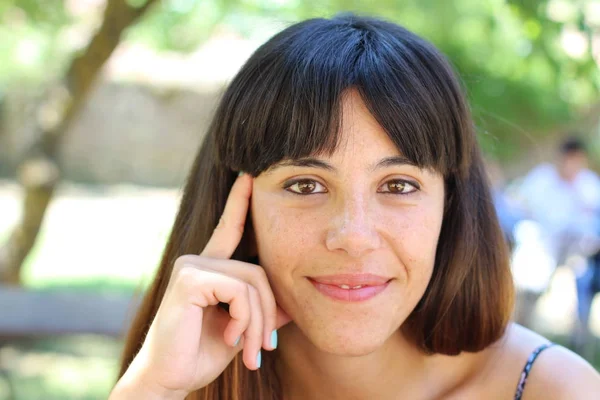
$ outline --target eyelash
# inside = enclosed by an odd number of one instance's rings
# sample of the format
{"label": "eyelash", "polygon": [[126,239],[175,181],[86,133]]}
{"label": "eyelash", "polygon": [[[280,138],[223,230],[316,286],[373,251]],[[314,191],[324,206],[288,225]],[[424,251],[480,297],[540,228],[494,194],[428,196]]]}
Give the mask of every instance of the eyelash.
{"label": "eyelash", "polygon": [[[324,187],[325,186],[315,180],[311,179],[296,179],[284,183],[283,188],[287,191],[293,194],[300,196],[305,196],[310,195],[327,193],[327,190],[320,192],[302,193],[289,189],[295,185],[308,183],[309,184],[319,185]],[[413,190],[406,192],[378,191],[378,193],[393,195],[408,195],[420,190],[420,186],[415,182],[403,179],[394,179],[384,183],[383,185],[395,184],[399,184],[406,185],[402,188],[405,189],[407,185],[412,187]]]}

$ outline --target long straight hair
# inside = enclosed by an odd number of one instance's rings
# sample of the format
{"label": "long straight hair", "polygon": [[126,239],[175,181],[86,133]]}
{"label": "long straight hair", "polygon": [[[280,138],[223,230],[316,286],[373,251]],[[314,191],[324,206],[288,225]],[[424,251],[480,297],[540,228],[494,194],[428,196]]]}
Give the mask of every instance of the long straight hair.
{"label": "long straight hair", "polygon": [[[342,96],[350,90],[357,90],[369,110],[404,156],[419,167],[435,170],[443,175],[446,188],[445,209],[432,277],[423,297],[400,329],[424,353],[453,355],[481,350],[499,339],[505,331],[512,310],[513,292],[506,247],[493,206],[472,119],[460,83],[446,59],[433,45],[400,26],[375,18],[342,15],[331,19],[312,19],[293,25],[273,37],[252,55],[233,80],[224,94],[188,177],[180,207],[157,274],[143,301],[126,339],[120,374],[124,372],[139,350],[165,292],[175,259],[184,254],[197,254],[204,248],[217,224],[238,171],[242,170],[256,176],[277,162],[317,154],[331,154],[338,146]],[[188,400],[257,399],[281,399],[281,390],[274,366],[277,350],[263,354],[263,365],[259,371],[250,371],[244,367],[239,354],[214,382],[188,396]],[[250,238],[246,235],[232,258],[245,261],[249,259]]]}

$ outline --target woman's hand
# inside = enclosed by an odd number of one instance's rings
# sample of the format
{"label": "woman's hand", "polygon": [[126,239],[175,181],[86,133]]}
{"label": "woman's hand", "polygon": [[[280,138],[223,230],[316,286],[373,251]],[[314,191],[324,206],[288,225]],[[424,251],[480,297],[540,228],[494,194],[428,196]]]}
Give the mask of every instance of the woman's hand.
{"label": "woman's hand", "polygon": [[[260,368],[261,348],[272,351],[277,345],[276,330],[291,320],[277,305],[264,270],[259,266],[230,259],[242,237],[252,189],[252,177],[245,173],[237,179],[232,188],[220,221],[208,243],[200,255],[184,255],[175,262],[167,289],[141,349],[111,395],[111,399],[125,398],[136,393],[148,398],[183,398],[189,393],[207,385],[219,376],[238,352],[243,350],[243,362],[250,370]],[[230,305],[228,312],[218,306],[219,301]]]}

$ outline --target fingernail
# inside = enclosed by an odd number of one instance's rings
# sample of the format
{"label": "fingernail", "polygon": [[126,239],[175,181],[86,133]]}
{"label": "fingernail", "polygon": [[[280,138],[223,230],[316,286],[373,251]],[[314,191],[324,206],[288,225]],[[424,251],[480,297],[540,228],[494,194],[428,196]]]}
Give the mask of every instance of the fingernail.
{"label": "fingernail", "polygon": [[277,348],[278,342],[278,337],[277,330],[273,330],[271,334],[271,346],[273,349]]}
{"label": "fingernail", "polygon": [[240,177],[244,175],[244,171],[240,171],[238,174],[239,177],[240,175]]}
{"label": "fingernail", "polygon": [[259,351],[257,357],[257,368],[260,368],[262,359],[261,355],[261,351]]}
{"label": "fingernail", "polygon": [[239,344],[241,336],[239,337],[238,337],[234,343],[234,347],[235,347]]}

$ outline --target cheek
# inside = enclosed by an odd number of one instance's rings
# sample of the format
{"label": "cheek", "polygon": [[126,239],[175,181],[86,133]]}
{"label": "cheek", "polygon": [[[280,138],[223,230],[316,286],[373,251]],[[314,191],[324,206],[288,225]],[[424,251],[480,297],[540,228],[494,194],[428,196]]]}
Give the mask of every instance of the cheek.
{"label": "cheek", "polygon": [[428,279],[433,268],[441,226],[442,214],[437,208],[423,207],[416,207],[394,212],[393,215],[388,215],[383,218],[383,225],[392,250],[401,261],[404,267],[405,279],[409,281]]}
{"label": "cheek", "polygon": [[287,269],[292,268],[306,251],[317,244],[320,235],[318,231],[319,217],[305,210],[292,208],[283,206],[280,197],[269,193],[258,193],[252,197],[252,216],[258,251],[263,265],[278,265],[277,269]]}

